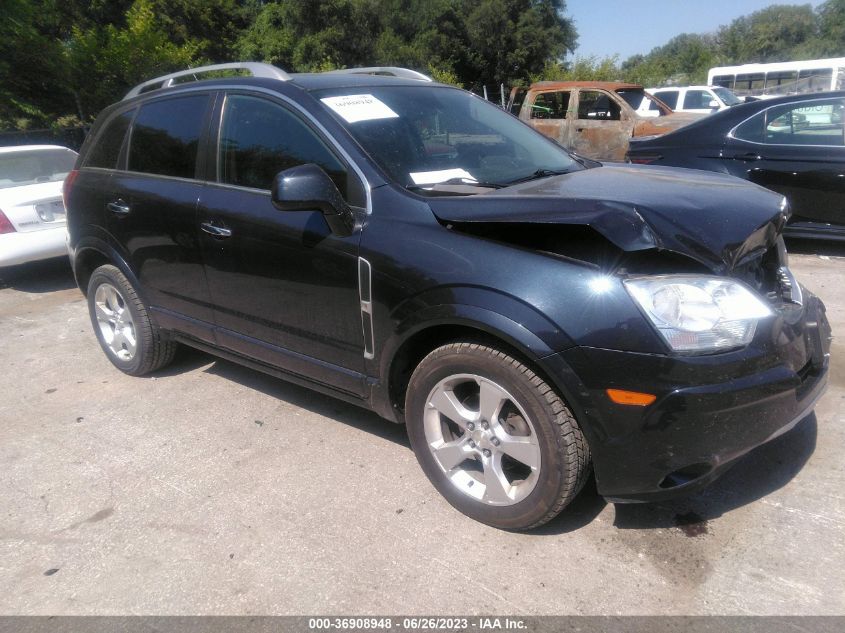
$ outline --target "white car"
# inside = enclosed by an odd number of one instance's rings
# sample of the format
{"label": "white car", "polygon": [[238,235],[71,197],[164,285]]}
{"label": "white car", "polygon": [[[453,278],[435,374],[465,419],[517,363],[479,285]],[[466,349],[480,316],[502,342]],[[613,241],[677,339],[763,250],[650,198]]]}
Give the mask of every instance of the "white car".
{"label": "white car", "polygon": [[62,198],[62,188],[64,179],[73,168],[77,157],[77,153],[65,147],[49,145],[28,145],[26,146],[0,147],[0,267],[16,265],[34,261],[67,255],[65,209]]}
{"label": "white car", "polygon": [[[743,101],[730,90],[717,86],[689,86],[681,87],[647,88],[646,91],[659,99],[675,111],[707,114],[728,108]],[[657,108],[644,100],[638,111],[638,114],[648,116],[658,116]]]}

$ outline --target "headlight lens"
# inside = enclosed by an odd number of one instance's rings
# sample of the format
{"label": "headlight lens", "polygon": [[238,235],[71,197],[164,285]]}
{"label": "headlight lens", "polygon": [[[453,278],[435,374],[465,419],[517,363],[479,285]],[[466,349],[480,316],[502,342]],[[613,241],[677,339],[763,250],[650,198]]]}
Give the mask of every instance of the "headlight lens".
{"label": "headlight lens", "polygon": [[745,286],[733,280],[715,277],[676,275],[630,279],[625,281],[626,289],[643,310],[673,350],[694,352],[717,351],[747,345],[753,338],[758,321],[773,314],[771,308]]}

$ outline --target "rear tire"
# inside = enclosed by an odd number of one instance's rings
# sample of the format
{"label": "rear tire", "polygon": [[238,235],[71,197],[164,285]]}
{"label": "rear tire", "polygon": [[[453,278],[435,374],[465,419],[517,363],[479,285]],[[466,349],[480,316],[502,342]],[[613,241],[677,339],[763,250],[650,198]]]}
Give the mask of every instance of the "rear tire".
{"label": "rear tire", "polygon": [[102,349],[111,362],[124,373],[134,376],[141,376],[164,367],[172,361],[177,349],[177,344],[163,336],[158,327],[151,321],[147,309],[129,280],[118,268],[112,265],[103,265],[96,269],[89,280],[87,296],[89,313],[95,333]]}
{"label": "rear tire", "polygon": [[405,414],[411,443],[422,469],[436,488],[455,508],[476,520],[502,529],[523,530],[535,528],[551,520],[579,493],[589,475],[590,453],[583,434],[570,410],[554,390],[529,367],[501,350],[477,343],[457,342],[437,348],[422,360],[411,377],[407,394]]}

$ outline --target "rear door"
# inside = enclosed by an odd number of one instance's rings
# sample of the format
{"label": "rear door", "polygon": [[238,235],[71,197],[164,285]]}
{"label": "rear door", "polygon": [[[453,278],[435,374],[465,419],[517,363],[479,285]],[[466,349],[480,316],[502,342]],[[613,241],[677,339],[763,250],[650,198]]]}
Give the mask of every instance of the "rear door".
{"label": "rear door", "polygon": [[770,108],[756,115],[738,127],[727,142],[725,154],[753,182],[786,195],[790,202],[793,214],[793,222],[806,222],[845,225],[845,132],[843,126],[844,98],[810,99]]}
{"label": "rear door", "polygon": [[135,115],[128,143],[125,168],[115,172],[109,185],[110,198],[106,201],[108,230],[124,251],[130,266],[140,281],[147,300],[169,326],[177,327],[206,340],[213,340],[213,315],[198,242],[197,205],[203,183],[196,179],[200,140],[209,121],[212,102],[212,94],[195,92],[144,102]]}

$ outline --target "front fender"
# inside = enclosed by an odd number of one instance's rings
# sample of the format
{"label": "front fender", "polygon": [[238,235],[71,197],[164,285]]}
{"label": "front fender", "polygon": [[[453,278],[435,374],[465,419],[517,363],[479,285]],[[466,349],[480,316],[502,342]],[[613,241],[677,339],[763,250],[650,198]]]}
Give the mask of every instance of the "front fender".
{"label": "front fender", "polygon": [[536,308],[512,296],[497,290],[470,286],[444,286],[429,290],[402,303],[391,312],[390,319],[394,325],[392,334],[385,343],[383,354],[388,357],[407,340],[423,329],[440,325],[457,325],[475,328],[502,339],[520,350],[528,357],[539,358],[573,347],[574,343],[560,327]]}

